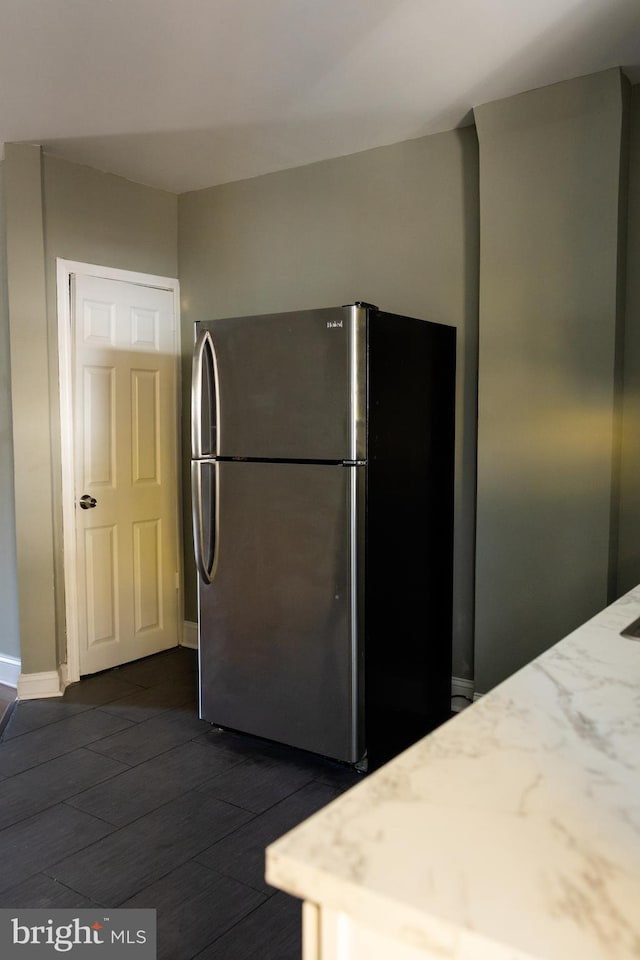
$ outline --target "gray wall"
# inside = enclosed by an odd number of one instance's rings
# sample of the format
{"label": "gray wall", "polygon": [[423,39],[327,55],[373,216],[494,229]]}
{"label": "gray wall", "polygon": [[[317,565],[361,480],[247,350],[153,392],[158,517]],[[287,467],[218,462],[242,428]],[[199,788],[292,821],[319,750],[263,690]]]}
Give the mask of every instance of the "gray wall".
{"label": "gray wall", "polygon": [[177,199],[175,195],[45,154],[43,158],[43,192],[49,311],[52,307],[51,288],[55,288],[55,258],[59,257],[169,277],[177,277]]}
{"label": "gray wall", "polygon": [[20,594],[21,651],[23,672],[51,671],[66,658],[62,572],[56,294],[55,261],[59,257],[172,277],[177,275],[177,197],[81,166],[43,155],[37,146],[8,144],[6,158],[7,237],[13,395],[17,545]]}
{"label": "gray wall", "polygon": [[[471,676],[472,654],[477,318],[477,143],[474,130],[469,128],[184,195],[179,198],[179,270],[183,303],[183,342],[185,353],[192,339],[192,323],[200,319],[325,306],[363,299],[390,310],[458,327],[458,388],[455,580],[454,675]],[[190,540],[185,535],[185,568],[188,574],[186,617],[196,619],[195,581]],[[188,509],[185,511],[185,531],[189,529]],[[189,410],[185,392],[185,426]],[[188,359],[183,376],[188,383]]]}
{"label": "gray wall", "polygon": [[177,277],[177,196],[144,186],[110,174],[44,154],[42,160],[47,313],[49,319],[51,403],[54,517],[54,557],[58,659],[66,661],[66,643],[64,633],[64,604],[62,550],[61,477],[58,452],[60,444],[57,383],[56,288],[56,257],[168,277]]}
{"label": "gray wall", "polygon": [[9,343],[9,320],[7,294],[4,193],[4,164],[0,162],[0,615],[0,655],[20,658],[17,586],[13,475],[13,455],[11,413],[11,389]]}
{"label": "gray wall", "polygon": [[10,328],[16,541],[22,673],[51,671],[57,668],[53,555],[51,441],[49,410],[49,352],[45,294],[43,216],[41,197],[41,158],[39,148],[26,144],[6,144],[5,164],[8,297]]}
{"label": "gray wall", "polygon": [[475,675],[477,691],[484,692],[607,604],[611,505],[615,491],[612,481],[620,174],[624,100],[620,73],[612,70],[483,106],[475,112],[480,146],[480,210],[481,242]]}
{"label": "gray wall", "polygon": [[638,266],[640,262],[640,86],[635,86],[632,91],[630,118],[629,195],[626,271],[626,319],[624,333],[624,387],[620,503],[620,514],[617,594],[622,594],[640,582],[640,270]]}

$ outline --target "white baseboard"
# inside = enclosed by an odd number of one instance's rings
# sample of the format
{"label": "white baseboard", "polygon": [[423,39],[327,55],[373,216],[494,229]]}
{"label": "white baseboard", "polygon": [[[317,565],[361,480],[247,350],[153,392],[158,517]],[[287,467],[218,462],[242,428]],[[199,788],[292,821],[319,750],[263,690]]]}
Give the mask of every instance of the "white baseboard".
{"label": "white baseboard", "polygon": [[70,683],[69,678],[69,671],[68,664],[69,663],[65,662],[59,665],[58,670],[62,693]]}
{"label": "white baseboard", "polygon": [[7,655],[0,654],[0,684],[12,687],[17,687],[21,666],[21,660]]}
{"label": "white baseboard", "polygon": [[192,621],[188,621],[184,620],[183,626],[182,645],[191,649],[198,650],[198,630],[197,623]]}
{"label": "white baseboard", "polygon": [[25,700],[62,696],[64,687],[59,670],[24,674],[19,675],[17,685],[17,700]]}
{"label": "white baseboard", "polygon": [[474,682],[468,679],[456,677],[452,677],[451,686],[451,693],[452,699],[451,708],[453,712],[458,712],[470,705],[473,700],[477,699],[477,696],[474,692]]}

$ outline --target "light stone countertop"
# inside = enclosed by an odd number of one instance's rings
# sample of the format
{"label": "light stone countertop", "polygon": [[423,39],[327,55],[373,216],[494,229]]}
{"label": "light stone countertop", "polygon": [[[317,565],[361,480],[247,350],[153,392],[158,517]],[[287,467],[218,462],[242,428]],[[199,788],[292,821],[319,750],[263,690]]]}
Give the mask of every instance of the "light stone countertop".
{"label": "light stone countertop", "polygon": [[619,631],[640,615],[640,586],[568,636],[494,690],[269,847],[267,851],[267,882],[297,896],[345,913],[364,926],[444,958],[508,960],[627,960],[640,957],[640,641],[620,637]]}

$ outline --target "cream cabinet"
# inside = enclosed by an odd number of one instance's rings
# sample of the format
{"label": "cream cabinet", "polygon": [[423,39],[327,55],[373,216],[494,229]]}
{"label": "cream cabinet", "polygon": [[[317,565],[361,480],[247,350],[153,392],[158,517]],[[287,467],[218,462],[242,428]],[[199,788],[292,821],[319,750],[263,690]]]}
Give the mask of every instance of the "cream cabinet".
{"label": "cream cabinet", "polygon": [[362,925],[346,914],[305,901],[303,905],[303,960],[442,960],[437,954],[419,949],[400,942]]}

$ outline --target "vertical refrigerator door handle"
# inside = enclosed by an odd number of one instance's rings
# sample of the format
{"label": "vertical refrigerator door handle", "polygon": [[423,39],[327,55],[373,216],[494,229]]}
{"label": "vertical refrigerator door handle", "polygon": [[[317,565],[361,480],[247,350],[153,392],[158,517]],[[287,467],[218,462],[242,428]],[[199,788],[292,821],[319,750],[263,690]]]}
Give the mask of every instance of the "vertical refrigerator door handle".
{"label": "vertical refrigerator door handle", "polygon": [[367,407],[367,368],[366,364],[367,348],[367,321],[370,306],[358,303],[344,308],[348,312],[350,369],[350,432],[349,443],[351,460],[358,461],[366,459],[367,453],[366,447],[367,437],[366,425]]}
{"label": "vertical refrigerator door handle", "polygon": [[[218,560],[218,503],[219,499],[218,482],[218,464],[209,460],[206,464],[201,461],[193,461],[191,467],[192,505],[192,510],[195,560],[198,571],[204,583],[211,584],[214,578]],[[205,504],[208,516],[213,524],[212,532],[213,542],[209,541],[208,549],[205,548],[202,493],[202,470],[204,466],[212,468],[215,474],[213,483],[211,487],[211,496],[214,502]]]}
{"label": "vertical refrigerator door handle", "polygon": [[[210,332],[206,330],[201,330],[195,343],[192,367],[191,418],[191,433],[192,459],[199,459],[205,456],[214,456],[219,454],[219,430],[220,426],[218,376],[217,362],[215,350]],[[212,390],[216,432],[216,450],[203,450],[202,435],[202,406],[203,368],[206,353],[210,358],[213,377]]]}

